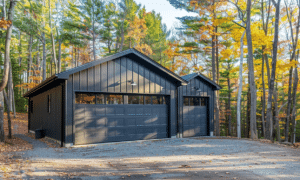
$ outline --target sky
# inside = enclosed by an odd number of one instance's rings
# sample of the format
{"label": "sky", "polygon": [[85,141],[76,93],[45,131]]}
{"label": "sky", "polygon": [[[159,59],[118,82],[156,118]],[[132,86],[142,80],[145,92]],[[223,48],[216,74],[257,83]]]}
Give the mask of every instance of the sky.
{"label": "sky", "polygon": [[194,13],[188,13],[188,12],[184,10],[180,10],[175,8],[166,0],[135,0],[135,2],[142,5],[142,7],[145,6],[147,12],[154,10],[161,15],[162,19],[162,23],[166,24],[169,31],[174,25],[174,24],[178,24],[181,22],[175,18],[177,17],[188,16],[194,16],[198,14]]}

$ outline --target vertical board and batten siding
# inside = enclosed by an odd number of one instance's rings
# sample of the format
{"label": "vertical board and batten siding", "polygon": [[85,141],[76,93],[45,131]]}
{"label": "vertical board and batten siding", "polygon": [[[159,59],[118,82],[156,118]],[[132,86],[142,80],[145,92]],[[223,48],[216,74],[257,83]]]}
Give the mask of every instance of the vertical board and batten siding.
{"label": "vertical board and batten siding", "polygon": [[[170,118],[169,123],[169,130],[170,136],[175,136],[177,132],[177,113],[176,85],[167,78],[157,74],[154,71],[127,57],[123,57],[97,65],[91,68],[70,75],[67,81],[67,107],[66,134],[66,143],[74,143],[75,128],[73,123],[75,102],[75,92],[103,92],[112,93],[157,94],[166,95],[170,96],[169,114]],[[132,86],[129,81],[133,81],[138,85]],[[91,82],[95,83],[92,86]]]}
{"label": "vertical board and batten siding", "polygon": [[[178,133],[182,135],[183,131],[183,101],[184,96],[196,96],[207,97],[208,99],[208,105],[207,103],[208,109],[207,107],[208,113],[208,133],[207,135],[214,130],[214,113],[213,115],[214,107],[214,94],[213,87],[198,77],[191,79],[188,84],[189,85],[184,86],[180,86],[178,89],[178,116],[178,122],[180,129],[179,128]],[[200,88],[201,92],[197,92],[193,87]]]}
{"label": "vertical board and batten siding", "polygon": [[[34,131],[38,129],[42,129],[45,130],[45,136],[52,138],[56,140],[61,141],[61,134],[62,112],[62,89],[63,91],[62,85],[57,85],[59,86],[53,87],[53,88],[43,92],[33,97],[30,97],[30,101],[31,99],[33,103],[33,113],[29,112],[30,113],[30,117],[29,122],[30,120],[29,130],[30,130]],[[51,98],[50,105],[50,114],[48,111],[48,96],[49,94]]]}

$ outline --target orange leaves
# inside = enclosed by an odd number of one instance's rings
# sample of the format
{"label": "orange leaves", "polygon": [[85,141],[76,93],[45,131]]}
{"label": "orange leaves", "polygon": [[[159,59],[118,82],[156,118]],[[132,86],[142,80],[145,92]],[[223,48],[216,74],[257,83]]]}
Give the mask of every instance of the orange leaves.
{"label": "orange leaves", "polygon": [[30,79],[34,81],[41,81],[42,79],[42,77],[40,76],[31,76]]}
{"label": "orange leaves", "polygon": [[25,83],[18,85],[15,86],[17,87],[21,87],[26,89],[28,89],[26,88],[31,89],[38,85],[40,83],[36,83],[32,82],[30,83]]}
{"label": "orange leaves", "polygon": [[134,18],[134,22],[133,20],[130,24],[129,30],[130,29],[127,35],[127,38],[131,38],[134,39],[136,44],[140,44],[141,39],[145,37],[147,32],[147,28],[146,23],[144,17],[143,19],[139,19],[136,15]]}
{"label": "orange leaves", "polygon": [[0,19],[0,28],[4,28],[5,29],[9,27],[12,23],[13,22],[5,20],[2,16],[2,19]]}
{"label": "orange leaves", "polygon": [[135,48],[139,51],[147,55],[148,56],[153,54],[153,52],[150,46],[146,44],[140,44],[142,45],[137,45]]}

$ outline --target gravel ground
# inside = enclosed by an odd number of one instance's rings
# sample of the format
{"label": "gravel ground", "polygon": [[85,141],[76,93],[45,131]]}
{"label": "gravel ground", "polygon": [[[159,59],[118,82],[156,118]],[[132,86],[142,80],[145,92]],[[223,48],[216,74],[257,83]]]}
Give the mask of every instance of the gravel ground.
{"label": "gravel ground", "polygon": [[228,139],[195,138],[173,139],[156,140],[102,144],[85,146],[75,146],[71,148],[50,148],[44,143],[22,135],[18,135],[23,139],[29,142],[33,145],[34,149],[22,152],[17,152],[15,155],[24,161],[28,162],[11,175],[11,177],[27,179],[48,179],[46,178],[58,179],[135,179],[225,179],[300,179],[300,153],[299,149],[294,149],[280,145],[259,142],[259,141]]}

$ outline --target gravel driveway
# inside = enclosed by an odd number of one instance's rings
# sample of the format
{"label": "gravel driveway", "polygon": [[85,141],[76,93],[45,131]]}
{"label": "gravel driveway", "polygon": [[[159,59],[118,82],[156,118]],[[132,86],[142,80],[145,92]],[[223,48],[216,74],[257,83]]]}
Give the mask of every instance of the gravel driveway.
{"label": "gravel driveway", "polygon": [[16,178],[31,179],[102,179],[106,180],[115,179],[221,179],[300,179],[300,150],[273,144],[263,143],[257,141],[230,139],[192,138],[156,140],[129,142],[101,144],[93,146],[78,146],[70,148],[50,148],[45,144],[41,142],[25,136],[20,137],[28,141],[33,145],[35,149],[15,154],[28,164],[20,167],[19,171],[11,175]]}

